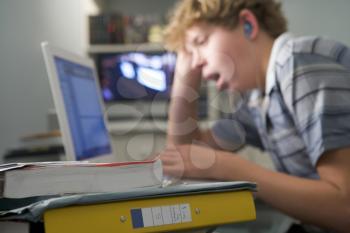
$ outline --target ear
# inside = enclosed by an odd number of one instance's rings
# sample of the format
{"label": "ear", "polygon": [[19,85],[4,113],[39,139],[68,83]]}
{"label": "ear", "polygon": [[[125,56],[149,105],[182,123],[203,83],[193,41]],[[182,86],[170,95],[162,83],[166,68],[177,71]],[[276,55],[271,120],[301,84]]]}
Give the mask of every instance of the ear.
{"label": "ear", "polygon": [[242,31],[244,34],[248,34],[245,31],[245,24],[250,24],[251,28],[249,35],[245,35],[248,39],[253,40],[255,40],[260,30],[258,21],[256,17],[253,13],[253,12],[247,9],[242,9],[239,15],[239,25],[241,29],[242,27]]}

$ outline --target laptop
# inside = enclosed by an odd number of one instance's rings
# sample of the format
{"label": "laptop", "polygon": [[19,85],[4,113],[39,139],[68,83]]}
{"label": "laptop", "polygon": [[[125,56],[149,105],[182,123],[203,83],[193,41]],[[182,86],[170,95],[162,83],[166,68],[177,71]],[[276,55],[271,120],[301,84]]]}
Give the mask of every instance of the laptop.
{"label": "laptop", "polygon": [[112,162],[117,161],[117,156],[113,149],[110,136],[107,128],[106,117],[95,66],[92,60],[52,46],[47,42],[43,42],[41,46],[48,74],[51,90],[60,127],[67,160],[81,161],[88,160],[94,162]]}

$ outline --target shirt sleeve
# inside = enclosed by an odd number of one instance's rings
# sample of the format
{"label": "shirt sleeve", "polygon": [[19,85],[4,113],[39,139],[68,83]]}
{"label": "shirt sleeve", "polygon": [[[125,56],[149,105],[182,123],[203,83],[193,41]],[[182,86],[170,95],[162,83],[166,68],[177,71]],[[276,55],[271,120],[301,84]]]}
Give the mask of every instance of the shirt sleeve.
{"label": "shirt sleeve", "polygon": [[[346,66],[344,61],[333,60],[328,57],[312,54],[299,54],[294,57],[289,65],[294,67],[294,72],[288,77],[281,81],[281,92],[284,97],[284,100],[294,118],[294,121],[305,143],[308,154],[313,165],[316,166],[317,162],[325,152],[342,148],[350,147],[350,58]],[[346,52],[350,54],[348,49]]]}

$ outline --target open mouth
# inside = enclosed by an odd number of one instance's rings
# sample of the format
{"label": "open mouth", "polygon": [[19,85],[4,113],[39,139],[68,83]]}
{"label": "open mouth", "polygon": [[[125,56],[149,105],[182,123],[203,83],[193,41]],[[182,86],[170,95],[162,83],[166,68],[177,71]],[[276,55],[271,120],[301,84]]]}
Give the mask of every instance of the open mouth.
{"label": "open mouth", "polygon": [[210,81],[215,81],[217,90],[221,91],[226,89],[228,88],[228,84],[224,77],[218,73],[215,73],[205,76],[204,77],[205,80]]}
{"label": "open mouth", "polygon": [[204,76],[204,79],[210,81],[208,80],[216,81],[220,79],[220,74],[218,73],[214,73],[209,75]]}
{"label": "open mouth", "polygon": [[216,87],[218,91],[222,91],[227,89],[228,87],[228,82],[227,84],[224,80],[220,80],[216,82]]}

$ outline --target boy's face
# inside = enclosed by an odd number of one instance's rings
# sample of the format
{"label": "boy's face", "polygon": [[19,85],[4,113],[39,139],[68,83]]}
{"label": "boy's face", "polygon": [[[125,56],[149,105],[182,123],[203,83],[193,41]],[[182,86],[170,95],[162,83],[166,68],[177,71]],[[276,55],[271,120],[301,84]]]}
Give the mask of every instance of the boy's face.
{"label": "boy's face", "polygon": [[244,35],[242,27],[238,26],[235,30],[229,30],[223,27],[200,23],[198,23],[188,29],[186,33],[185,49],[192,57],[192,68],[200,67],[203,79],[208,80],[214,80],[218,90],[241,91],[245,91],[257,87],[257,66],[256,57],[251,43]]}

